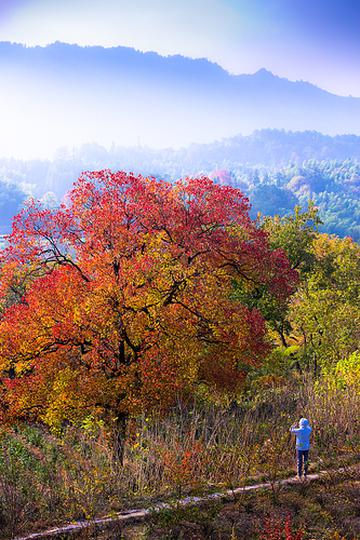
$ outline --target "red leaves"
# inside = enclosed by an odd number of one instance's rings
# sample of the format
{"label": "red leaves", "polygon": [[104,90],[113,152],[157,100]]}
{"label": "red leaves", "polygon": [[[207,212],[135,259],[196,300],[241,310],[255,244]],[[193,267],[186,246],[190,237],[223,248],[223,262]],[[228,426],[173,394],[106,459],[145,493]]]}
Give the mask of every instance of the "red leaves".
{"label": "red leaves", "polygon": [[264,520],[263,530],[260,532],[259,540],[302,540],[304,537],[304,532],[301,528],[294,532],[294,528],[292,524],[292,520],[290,515],[283,519],[276,517],[270,517]]}
{"label": "red leaves", "polygon": [[159,452],[164,469],[165,477],[171,486],[175,486],[180,496],[182,488],[187,487],[194,486],[194,482],[198,475],[198,471],[202,464],[207,463],[208,459],[205,446],[200,440],[194,440],[190,433],[183,439],[191,441],[191,447],[185,448],[178,443],[172,444],[171,447],[160,447]]}
{"label": "red leaves", "polygon": [[[267,350],[264,320],[259,312],[230,299],[233,279],[241,282],[249,294],[259,286],[267,286],[278,299],[286,299],[296,280],[296,273],[291,270],[283,252],[269,249],[266,235],[248,218],[249,203],[239,190],[215,184],[207,178],[194,179],[190,178],[171,184],[124,173],[105,170],[84,173],[69,194],[67,203],[56,210],[44,210],[34,202],[17,217],[2,263],[2,301],[4,306],[15,304],[4,311],[0,326],[3,338],[0,344],[1,368],[5,376],[11,367],[23,379],[22,392],[26,392],[26,379],[41,371],[44,388],[53,388],[49,382],[58,364],[64,372],[64,380],[73,382],[74,372],[86,382],[85,386],[71,384],[71,392],[83,392],[90,408],[131,413],[142,407],[164,408],[170,404],[178,392],[191,390],[198,378],[220,389],[234,389],[244,379],[244,366],[259,362]],[[27,396],[18,397],[23,404]]]}

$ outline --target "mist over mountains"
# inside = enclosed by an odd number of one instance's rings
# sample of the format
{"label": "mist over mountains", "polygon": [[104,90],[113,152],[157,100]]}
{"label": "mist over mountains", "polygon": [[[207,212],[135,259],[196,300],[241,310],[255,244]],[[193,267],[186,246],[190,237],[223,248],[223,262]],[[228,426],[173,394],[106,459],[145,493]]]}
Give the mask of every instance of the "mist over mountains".
{"label": "mist over mountains", "polygon": [[336,96],[305,82],[290,82],[263,69],[252,75],[231,75],[219,66],[204,59],[196,60],[179,56],[163,57],[155,53],[143,53],[130,48],[83,47],[60,43],[42,47],[26,47],[18,44],[0,43],[1,98],[0,119],[0,234],[8,233],[12,216],[17,213],[29,196],[41,198],[47,207],[56,206],[82,171],[106,168],[126,170],[171,180],[190,175],[208,174],[217,182],[235,185],[248,196],[253,206],[253,216],[258,212],[283,215],[290,212],[296,204],[306,205],[310,197],[319,207],[326,231],[360,238],[360,98]]}
{"label": "mist over mountains", "polygon": [[333,137],[312,131],[300,132],[289,132],[269,129],[256,131],[248,136],[239,135],[204,144],[194,144],[178,149],[154,149],[143,146],[112,146],[109,150],[96,143],[87,143],[77,147],[64,147],[57,150],[53,159],[45,160],[36,159],[26,160],[0,158],[0,182],[14,183],[35,196],[40,198],[46,191],[51,191],[61,198],[72,185],[82,171],[109,168],[113,170],[124,170],[151,176],[172,180],[188,175],[211,174],[214,170],[223,169],[233,171],[238,170],[240,179],[242,170],[271,170],[289,166],[300,169],[305,162],[312,161],[342,162],[350,160],[360,164],[360,136],[352,135],[343,135]]}
{"label": "mist over mountains", "polygon": [[287,132],[280,130],[262,130],[247,136],[238,136],[206,144],[194,144],[178,150],[156,150],[138,146],[132,147],[114,146],[109,150],[98,144],[86,144],[76,148],[64,148],[58,151],[53,160],[36,160],[0,159],[0,234],[9,233],[11,217],[17,213],[29,196],[41,198],[46,207],[53,207],[58,204],[82,171],[103,169],[124,170],[173,181],[187,175],[195,176],[203,174],[209,175],[215,182],[232,185],[240,189],[251,201],[253,218],[259,212],[268,215],[291,213],[295,205],[307,206],[309,199],[315,200],[324,223],[323,230],[344,236],[348,235],[360,240],[360,137],[353,135],[331,137],[315,132]]}
{"label": "mist over mountains", "polygon": [[44,47],[26,47],[16,44],[0,43],[0,64],[2,83],[0,87],[1,112],[0,156],[14,156],[30,158],[51,156],[58,146],[77,146],[91,141],[110,148],[112,144],[123,146],[142,145],[156,148],[186,146],[191,143],[204,143],[238,134],[248,134],[258,129],[273,128],[292,130],[315,130],[331,135],[349,133],[360,134],[360,98],[336,96],[305,82],[290,82],[263,69],[252,75],[231,75],[219,66],[204,59],[195,60],[179,56],[163,57],[155,53],[143,53],[130,48],[120,47],[113,48],[89,47],[57,43]]}

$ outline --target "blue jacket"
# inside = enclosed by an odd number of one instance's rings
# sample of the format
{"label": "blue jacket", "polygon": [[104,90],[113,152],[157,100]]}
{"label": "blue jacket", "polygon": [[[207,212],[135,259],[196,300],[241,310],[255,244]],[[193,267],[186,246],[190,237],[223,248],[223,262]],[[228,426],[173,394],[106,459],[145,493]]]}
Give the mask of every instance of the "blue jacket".
{"label": "blue jacket", "polygon": [[299,423],[299,428],[290,427],[290,432],[296,435],[296,448],[299,450],[310,450],[310,437],[312,430],[309,424],[309,422],[306,418],[302,418]]}

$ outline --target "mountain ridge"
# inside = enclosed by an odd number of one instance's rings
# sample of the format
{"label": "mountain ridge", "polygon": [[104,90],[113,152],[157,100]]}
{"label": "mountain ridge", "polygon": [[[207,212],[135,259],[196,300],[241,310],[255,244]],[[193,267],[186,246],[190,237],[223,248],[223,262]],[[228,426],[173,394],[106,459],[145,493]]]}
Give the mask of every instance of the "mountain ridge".
{"label": "mountain ridge", "polygon": [[257,77],[267,77],[270,79],[285,81],[291,84],[309,86],[330,95],[341,98],[360,99],[360,96],[354,96],[350,95],[346,96],[333,92],[306,80],[298,79],[293,80],[275,73],[266,67],[262,67],[251,73],[246,72],[238,73],[231,72],[216,62],[206,57],[191,57],[180,54],[171,54],[167,55],[154,51],[145,51],[131,47],[121,45],[108,47],[97,45],[90,45],[82,46],[75,43],[69,43],[60,41],[56,41],[45,45],[28,45],[16,42],[0,41],[0,54],[2,46],[18,47],[20,49],[30,50],[45,49],[55,49],[58,47],[69,47],[73,49],[82,50],[86,51],[91,50],[121,52],[126,51],[141,55],[148,58],[153,57],[168,60],[177,60],[193,62],[205,64],[222,72],[232,78]]}
{"label": "mountain ridge", "polygon": [[144,144],[155,148],[187,146],[192,143],[209,143],[216,139],[234,136],[239,133],[247,135],[256,130],[269,128],[296,131],[315,130],[330,135],[346,133],[360,134],[360,98],[338,96],[305,81],[295,82],[273,74],[264,68],[252,74],[233,75],[217,64],[204,59],[192,59],[181,55],[163,56],[153,52],[141,52],[129,47],[106,48],[91,46],[85,47],[57,42],[45,47],[28,47],[7,42],[0,42],[0,66],[4,81],[0,89],[0,99],[3,106],[0,116],[4,128],[0,138],[0,156],[19,155],[19,148],[27,158],[49,156],[60,146],[78,146],[91,140],[105,146]]}

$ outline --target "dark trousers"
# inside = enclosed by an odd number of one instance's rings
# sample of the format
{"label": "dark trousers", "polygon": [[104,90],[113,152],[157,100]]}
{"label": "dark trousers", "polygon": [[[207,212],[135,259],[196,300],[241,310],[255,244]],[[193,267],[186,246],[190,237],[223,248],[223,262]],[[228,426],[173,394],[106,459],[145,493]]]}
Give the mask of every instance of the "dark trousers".
{"label": "dark trousers", "polygon": [[296,451],[297,457],[297,462],[298,474],[301,478],[302,475],[303,467],[304,465],[304,474],[307,475],[308,469],[309,450],[301,450],[297,449]]}

